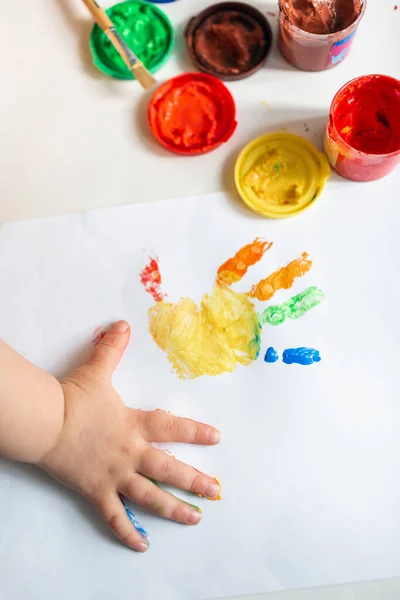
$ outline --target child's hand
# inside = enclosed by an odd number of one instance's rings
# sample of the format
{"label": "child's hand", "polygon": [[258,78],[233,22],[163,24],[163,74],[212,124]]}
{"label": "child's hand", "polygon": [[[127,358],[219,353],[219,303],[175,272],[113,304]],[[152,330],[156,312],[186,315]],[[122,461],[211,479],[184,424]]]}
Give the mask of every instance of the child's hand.
{"label": "child's hand", "polygon": [[112,385],[112,375],[120,360],[129,340],[131,330],[126,322],[120,321],[108,332],[95,348],[89,362],[78,369],[62,382],[65,402],[64,423],[60,434],[53,448],[40,462],[40,466],[65,485],[78,491],[95,505],[105,520],[120,540],[133,549],[144,552],[148,546],[146,539],[137,532],[129,520],[119,496],[124,495],[137,504],[163,517],[187,524],[197,524],[201,518],[201,512],[157,487],[149,478],[214,499],[219,494],[219,486],[214,479],[152,447],[150,442],[181,442],[211,445],[219,443],[220,433],[210,426],[186,419],[175,417],[163,411],[146,412],[127,408]]}

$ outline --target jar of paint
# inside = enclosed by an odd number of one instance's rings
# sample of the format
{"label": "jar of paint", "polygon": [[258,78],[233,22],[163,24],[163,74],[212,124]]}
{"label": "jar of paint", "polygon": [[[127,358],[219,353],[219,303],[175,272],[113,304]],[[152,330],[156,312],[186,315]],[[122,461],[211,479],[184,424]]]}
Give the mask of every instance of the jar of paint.
{"label": "jar of paint", "polygon": [[320,196],[329,177],[331,172],[329,164],[325,154],[319,151],[311,142],[300,136],[282,131],[262,135],[251,142],[242,150],[235,164],[234,177],[237,190],[244,203],[252,210],[266,217],[273,218],[283,218],[296,215],[313,205]]}
{"label": "jar of paint", "polygon": [[266,60],[272,45],[272,30],[265,16],[258,10],[252,6],[241,2],[222,2],[210,6],[191,19],[187,26],[185,34],[187,45],[192,61],[199,70],[227,81],[239,80],[250,76],[260,68]]}
{"label": "jar of paint", "polygon": [[[140,0],[130,0],[113,5],[106,12],[125,41],[150,72],[154,73],[163,65],[171,51],[174,43],[173,28],[168,18],[163,11],[151,3]],[[112,43],[98,25],[94,25],[90,39],[90,46],[95,66],[104,73],[110,76],[121,79],[134,79],[133,74],[127,67]]]}
{"label": "jar of paint", "polygon": [[339,90],[332,101],[325,137],[325,150],[331,165],[342,176],[355,181],[370,181],[379,179],[392,171],[400,162],[400,81],[385,75],[367,75],[352,80]]}
{"label": "jar of paint", "polygon": [[236,127],[236,110],[233,98],[226,86],[216,77],[202,73],[187,73],[168,80],[155,91],[150,101],[148,111],[148,119],[153,134],[159,143],[172,152],[187,156],[202,154],[212,151],[230,138]]}
{"label": "jar of paint", "polygon": [[366,9],[366,0],[279,0],[280,17],[279,34],[279,45],[281,53],[287,61],[297,68],[308,71],[322,71],[333,67],[340,63],[348,54],[358,27]]}

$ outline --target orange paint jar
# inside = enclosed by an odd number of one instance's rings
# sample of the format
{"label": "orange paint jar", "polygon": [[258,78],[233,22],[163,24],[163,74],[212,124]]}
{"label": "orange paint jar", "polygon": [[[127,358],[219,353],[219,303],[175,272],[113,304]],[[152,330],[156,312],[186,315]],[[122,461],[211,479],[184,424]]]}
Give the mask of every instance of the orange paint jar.
{"label": "orange paint jar", "polygon": [[154,136],[164,147],[173,152],[183,155],[193,155],[206,153],[216,148],[231,137],[237,125],[235,117],[236,109],[232,96],[224,84],[214,76],[202,73],[188,73],[169,80],[160,86],[156,91],[150,101],[148,112],[149,123]]}

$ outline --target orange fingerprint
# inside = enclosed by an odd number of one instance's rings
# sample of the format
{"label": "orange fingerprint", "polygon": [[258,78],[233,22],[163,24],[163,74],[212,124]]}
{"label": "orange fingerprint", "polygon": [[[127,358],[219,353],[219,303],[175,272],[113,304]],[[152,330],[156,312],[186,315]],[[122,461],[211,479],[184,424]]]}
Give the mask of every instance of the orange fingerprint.
{"label": "orange fingerprint", "polygon": [[293,285],[294,279],[302,276],[310,270],[312,266],[312,261],[308,258],[308,254],[304,252],[301,257],[293,261],[286,266],[281,268],[270,275],[265,279],[254,285],[248,295],[261,301],[269,300],[273,296],[275,292],[281,289],[288,289]]}
{"label": "orange fingerprint", "polygon": [[245,246],[238,251],[233,258],[228,259],[224,264],[218,268],[216,281],[217,285],[225,285],[227,286],[241,280],[246,273],[249,267],[257,263],[263,256],[266,251],[272,246],[272,242],[269,242],[260,238],[256,238],[252,243]]}

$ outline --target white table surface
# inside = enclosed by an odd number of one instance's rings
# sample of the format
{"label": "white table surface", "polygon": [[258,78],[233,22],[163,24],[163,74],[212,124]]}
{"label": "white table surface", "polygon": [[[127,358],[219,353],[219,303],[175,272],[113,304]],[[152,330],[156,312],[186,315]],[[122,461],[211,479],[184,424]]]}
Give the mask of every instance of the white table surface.
{"label": "white table surface", "polygon": [[[233,189],[233,164],[239,150],[255,136],[284,127],[320,145],[330,103],[338,88],[352,78],[367,73],[384,73],[400,78],[400,11],[394,11],[394,0],[368,0],[368,8],[348,59],[337,68],[321,73],[304,73],[291,68],[280,56],[275,44],[267,65],[249,79],[228,85],[237,103],[238,128],[231,140],[217,151],[201,157],[183,158],[168,153],[154,141],[147,126],[146,113],[149,95],[143,92],[135,82],[117,81],[105,77],[93,67],[88,46],[91,20],[80,0],[37,0],[16,5],[5,0],[1,3],[2,27],[0,42],[1,91],[0,96],[0,221],[24,219],[80,211],[98,207],[176,197]],[[254,600],[388,600],[400,597],[400,580],[324,589],[253,596]],[[192,68],[184,47],[182,30],[188,18],[212,2],[208,0],[179,0],[162,7],[169,16],[176,30],[176,48],[171,58],[157,75],[159,82]],[[261,10],[277,12],[276,4],[269,0],[255,3]],[[275,18],[268,17],[275,30]]]}

